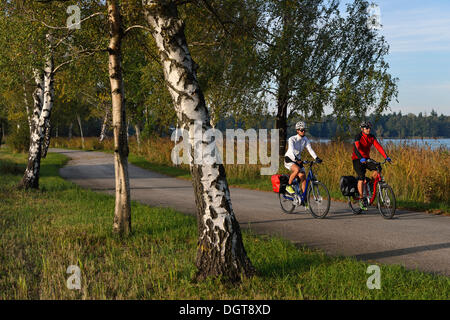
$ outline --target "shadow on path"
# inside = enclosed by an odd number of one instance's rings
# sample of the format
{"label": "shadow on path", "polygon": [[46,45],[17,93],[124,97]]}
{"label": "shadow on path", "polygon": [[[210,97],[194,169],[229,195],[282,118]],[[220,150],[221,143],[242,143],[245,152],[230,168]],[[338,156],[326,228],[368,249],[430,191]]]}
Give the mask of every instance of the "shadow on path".
{"label": "shadow on path", "polygon": [[440,244],[428,245],[405,248],[385,251],[363,254],[356,255],[355,258],[363,260],[375,260],[377,259],[391,257],[405,255],[420,252],[435,250],[450,248],[450,243],[442,243]]}

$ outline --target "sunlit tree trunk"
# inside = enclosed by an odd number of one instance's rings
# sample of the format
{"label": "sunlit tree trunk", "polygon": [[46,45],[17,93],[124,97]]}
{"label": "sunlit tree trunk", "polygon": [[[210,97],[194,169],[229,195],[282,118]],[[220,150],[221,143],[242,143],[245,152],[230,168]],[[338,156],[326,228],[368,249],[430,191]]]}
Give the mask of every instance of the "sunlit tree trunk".
{"label": "sunlit tree trunk", "polygon": [[106,135],[106,132],[109,119],[110,115],[110,109],[108,106],[106,107],[105,116],[101,127],[101,131],[99,139],[100,143],[101,142],[105,139]]}
{"label": "sunlit tree trunk", "polygon": [[27,90],[25,84],[23,84],[23,97],[26,111],[29,128],[30,136],[31,136],[33,128],[32,121],[32,114],[30,114],[30,112],[28,102]]}
{"label": "sunlit tree trunk", "polygon": [[138,146],[138,148],[140,148],[141,142],[140,136],[141,136],[139,124],[135,124],[136,138]]}
{"label": "sunlit tree trunk", "polygon": [[50,115],[50,112],[53,105],[53,100],[54,90],[53,85],[54,81],[53,76],[53,57],[51,51],[47,56],[44,71],[44,80],[38,71],[35,71],[35,78],[36,88],[33,94],[33,100],[34,102],[32,120],[32,133],[30,137],[30,143],[27,167],[19,187],[27,189],[31,188],[38,189],[39,185],[40,167],[42,151],[42,144],[44,140],[45,128],[46,121]]}
{"label": "sunlit tree trunk", "polygon": [[109,57],[109,74],[111,87],[112,101],[112,111],[114,138],[114,155],[115,175],[116,191],[115,212],[113,226],[113,231],[121,235],[128,235],[131,231],[131,218],[130,191],[128,171],[128,156],[127,129],[125,109],[124,92],[122,72],[122,55],[121,48],[123,33],[123,29],[120,12],[120,8],[117,0],[108,0],[108,17],[110,29],[110,41],[108,49]]}
{"label": "sunlit tree trunk", "polygon": [[[198,244],[196,264],[198,269],[197,278],[201,280],[209,276],[221,276],[232,281],[240,280],[242,276],[250,276],[254,275],[254,269],[245,251],[239,225],[232,208],[229,189],[223,165],[218,163],[217,158],[211,156],[199,163],[195,163],[191,157],[191,171],[197,209],[198,233]],[[189,130],[191,150],[197,152],[199,147],[205,147],[209,142],[201,138],[194,150],[194,136],[202,136],[205,131],[211,128],[210,119],[202,91],[198,83],[196,73],[197,66],[191,57],[184,33],[184,23],[179,17],[176,3],[172,1],[152,1],[144,0],[145,17],[152,30],[152,34],[158,47],[168,89],[173,99],[180,125],[184,130]],[[194,122],[200,123],[200,126],[194,126]]]}

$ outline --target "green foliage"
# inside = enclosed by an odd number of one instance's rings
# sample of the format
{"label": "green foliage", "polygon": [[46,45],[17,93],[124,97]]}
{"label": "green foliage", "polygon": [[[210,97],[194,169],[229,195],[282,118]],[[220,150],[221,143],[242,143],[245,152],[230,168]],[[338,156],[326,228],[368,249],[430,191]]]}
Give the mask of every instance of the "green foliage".
{"label": "green foliage", "polygon": [[15,152],[23,153],[28,152],[30,143],[30,134],[28,124],[25,119],[21,121],[17,121],[12,123],[12,127],[9,134],[6,139],[7,145]]}
{"label": "green foliage", "polygon": [[305,1],[295,0],[274,1],[261,1],[267,19],[259,27],[266,31],[267,36],[260,42],[261,52],[260,56],[265,76],[265,92],[270,93],[277,102],[278,111],[277,116],[281,119],[299,118],[319,120],[323,115],[325,106],[331,106],[335,115],[340,119],[358,119],[371,112],[379,113],[388,108],[389,102],[397,96],[397,80],[389,74],[389,66],[384,60],[389,48],[384,38],[374,30],[367,28],[369,1],[356,0],[347,4],[345,13],[340,11],[339,1],[309,0]]}

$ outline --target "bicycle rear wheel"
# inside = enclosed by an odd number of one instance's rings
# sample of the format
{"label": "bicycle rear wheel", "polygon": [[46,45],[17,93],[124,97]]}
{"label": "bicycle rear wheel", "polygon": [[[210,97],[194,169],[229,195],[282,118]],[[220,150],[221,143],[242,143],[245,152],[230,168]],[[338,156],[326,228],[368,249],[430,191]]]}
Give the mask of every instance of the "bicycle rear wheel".
{"label": "bicycle rear wheel", "polygon": [[395,215],[396,207],[396,200],[395,195],[392,188],[389,185],[385,184],[380,186],[379,190],[378,199],[378,208],[383,218],[387,219],[391,219]]}
{"label": "bicycle rear wheel", "polygon": [[[288,214],[291,214],[294,210],[296,206],[294,205],[293,200],[294,195],[290,196],[283,193],[278,193],[280,204],[282,211]],[[289,199],[292,198],[292,200]]]}
{"label": "bicycle rear wheel", "polygon": [[363,210],[362,210],[360,205],[360,201],[356,196],[356,198],[353,196],[349,196],[348,198],[348,202],[351,209],[353,213],[353,214],[357,215],[361,214]]}
{"label": "bicycle rear wheel", "polygon": [[318,181],[312,181],[308,188],[307,198],[307,202],[309,209],[311,213],[314,218],[324,218],[328,214],[330,206],[331,200],[329,192],[326,186],[322,182]]}

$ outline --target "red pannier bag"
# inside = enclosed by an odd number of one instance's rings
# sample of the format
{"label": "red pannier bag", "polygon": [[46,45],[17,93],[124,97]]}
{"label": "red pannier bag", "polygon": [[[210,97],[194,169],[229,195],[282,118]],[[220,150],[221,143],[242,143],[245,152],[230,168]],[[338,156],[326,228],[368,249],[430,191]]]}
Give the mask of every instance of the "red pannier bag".
{"label": "red pannier bag", "polygon": [[282,176],[278,174],[276,175],[272,175],[271,177],[271,181],[273,189],[274,192],[279,193],[280,191],[280,176]]}

